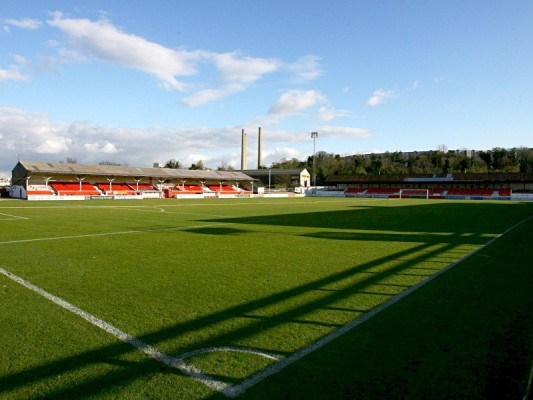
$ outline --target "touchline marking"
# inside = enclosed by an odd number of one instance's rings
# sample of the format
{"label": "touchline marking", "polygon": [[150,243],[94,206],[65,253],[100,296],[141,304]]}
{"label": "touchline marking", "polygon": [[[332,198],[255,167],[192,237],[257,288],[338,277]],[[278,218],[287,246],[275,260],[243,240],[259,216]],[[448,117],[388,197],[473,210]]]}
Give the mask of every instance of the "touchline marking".
{"label": "touchline marking", "polygon": [[272,375],[279,372],[289,365],[329,343],[363,323],[402,299],[439,276],[493,243],[497,240],[522,224],[533,218],[533,214],[514,225],[476,249],[465,255],[438,272],[392,298],[388,301],[380,305],[361,317],[351,321],[346,324],[338,330],[322,338],[308,346],[303,348],[289,356],[268,367],[254,375],[244,380],[239,385],[229,386],[220,391],[230,397],[235,397],[243,393],[251,387]]}
{"label": "touchline marking", "polygon": [[228,385],[223,382],[215,380],[200,371],[194,367],[185,363],[182,358],[171,357],[158,349],[126,333],[112,325],[58,297],[44,290],[0,267],[0,273],[30,290],[35,292],[56,304],[80,317],[115,337],[123,342],[127,343],[141,351],[148,356],[164,364],[172,367],[213,389],[220,392],[224,391]]}

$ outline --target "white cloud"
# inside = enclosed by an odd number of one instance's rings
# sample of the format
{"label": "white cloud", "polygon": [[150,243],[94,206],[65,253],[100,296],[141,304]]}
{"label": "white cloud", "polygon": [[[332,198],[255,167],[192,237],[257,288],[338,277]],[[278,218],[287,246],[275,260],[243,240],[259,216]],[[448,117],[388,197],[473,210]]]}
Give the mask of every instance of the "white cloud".
{"label": "white cloud", "polygon": [[237,52],[233,52],[231,53],[223,53],[219,54],[215,53],[210,53],[210,58],[212,58],[217,68],[221,74],[221,80],[224,82],[239,82],[248,83],[253,82],[261,78],[264,74],[271,73],[277,70],[281,63],[279,60],[274,59],[254,58],[255,57],[242,56]]}
{"label": "white cloud", "polygon": [[69,142],[68,138],[60,137],[54,137],[56,138],[47,139],[41,144],[35,148],[35,152],[39,154],[59,154],[65,152],[69,150]]}
{"label": "white cloud", "polygon": [[388,91],[381,89],[375,90],[372,96],[366,103],[370,106],[375,106],[383,104],[387,99],[397,97],[397,94],[393,91]]}
{"label": "white cloud", "polygon": [[25,19],[4,19],[4,23],[8,24],[8,25],[17,27],[17,28],[33,30],[39,29],[42,25],[42,22],[39,20],[27,18],[23,18]]}
{"label": "white cloud", "polygon": [[439,75],[441,76],[437,76],[433,79],[434,83],[438,83],[437,84],[445,82],[451,82],[454,80],[453,76],[449,75]]}
{"label": "white cloud", "polygon": [[[7,155],[0,158],[0,176],[8,176],[16,162],[17,154],[23,160],[31,160],[56,162],[71,157],[84,164],[95,164],[104,160],[127,163],[133,166],[151,166],[153,162],[165,162],[170,159],[180,160],[185,167],[202,160],[207,167],[215,168],[224,162],[236,167],[240,166],[241,127],[231,126],[216,129],[203,127],[165,129],[161,128],[141,129],[99,126],[88,121],[75,121],[70,124],[52,121],[46,114],[11,108],[0,108],[0,154]],[[263,129],[263,151],[262,164],[267,166],[284,158],[305,159],[311,150],[311,143],[308,132]],[[342,126],[323,125],[313,127],[322,139],[338,138],[343,139],[364,139],[375,135],[367,129]],[[248,163],[250,167],[255,166],[257,158],[257,126],[246,127],[248,142]]]}
{"label": "white cloud", "polygon": [[276,123],[282,118],[299,114],[306,110],[318,107],[316,111],[316,118],[324,122],[333,120],[340,117],[348,117],[352,115],[352,112],[348,110],[336,109],[330,104],[326,96],[317,90],[290,90],[283,93],[274,105],[273,104],[268,112],[268,117],[262,121],[265,125]]}
{"label": "white cloud", "polygon": [[0,69],[0,82],[5,81],[11,80],[22,81],[27,79],[27,77],[23,74],[22,74],[17,66],[12,65],[7,69]]}
{"label": "white cloud", "polygon": [[[17,153],[24,160],[32,160],[56,162],[71,157],[84,164],[96,164],[103,160],[128,163],[133,166],[151,166],[153,162],[165,162],[170,159],[178,159],[186,166],[201,159],[207,167],[216,168],[223,161],[235,166],[240,166],[240,153],[241,127],[230,126],[217,129],[201,127],[166,129],[159,128],[141,129],[99,126],[87,121],[77,121],[67,124],[50,120],[46,114],[31,112],[19,109],[0,108],[0,130],[2,137],[0,144],[0,154],[12,155],[0,158],[0,175],[7,175],[16,163]],[[267,165],[282,158],[303,158],[307,155],[301,150],[302,144],[308,142],[308,135],[303,133],[263,129],[263,164]],[[257,159],[256,148],[257,126],[248,129],[248,164],[253,165]]]}
{"label": "white cloud", "polygon": [[234,83],[232,84],[228,84],[216,89],[209,89],[201,90],[197,92],[192,95],[187,97],[181,101],[181,103],[189,106],[194,107],[202,105],[213,101],[218,100],[231,94],[237,93],[242,91],[246,89],[245,85],[238,83]]}
{"label": "white cloud", "polygon": [[291,79],[293,83],[305,83],[316,79],[322,75],[323,73],[320,63],[319,64],[320,58],[312,55],[308,55],[300,58],[295,62],[287,65],[286,68],[293,75]]}
{"label": "white cloud", "polygon": [[352,112],[348,110],[338,110],[329,105],[325,105],[321,107],[320,107],[318,111],[318,119],[321,121],[325,122],[333,120],[340,117],[350,117],[352,114]]}
{"label": "white cloud", "polygon": [[286,116],[293,115],[310,108],[327,102],[327,98],[319,91],[315,90],[289,90],[282,94],[276,103],[272,106],[268,112],[269,116]]}
{"label": "white cloud", "polygon": [[52,20],[47,21],[49,25],[62,31],[67,37],[70,44],[76,51],[101,61],[118,64],[125,67],[139,70],[147,73],[157,78],[166,89],[185,90],[185,85],[176,79],[176,76],[184,76],[196,73],[194,63],[199,55],[189,52],[172,50],[138,36],[126,33],[117,28],[105,19],[95,22],[85,19],[74,19],[66,18],[60,13],[54,13]]}
{"label": "white cloud", "polygon": [[202,127],[171,129],[156,128],[152,129],[139,129],[98,126],[87,121],[75,121],[70,125],[50,120],[47,115],[18,109],[0,108],[0,130],[3,136],[0,142],[0,154],[11,154],[12,158],[0,157],[0,172],[10,171],[15,163],[17,153],[24,160],[57,161],[70,157],[76,158],[81,163],[94,164],[112,156],[115,162],[126,162],[131,165],[150,166],[154,162],[164,162],[172,158],[184,161],[191,158],[203,159],[204,163],[219,154],[221,149],[240,149],[240,128],[230,127],[215,129]]}
{"label": "white cloud", "polygon": [[365,128],[361,128],[338,126],[333,126],[327,125],[325,126],[318,126],[315,130],[319,132],[319,136],[324,136],[328,138],[343,138],[360,139],[364,139],[369,138],[375,136],[371,131]]}
{"label": "white cloud", "polygon": [[225,84],[217,88],[212,88],[200,90],[195,92],[181,101],[180,103],[193,107],[199,106],[245,90],[254,82],[259,79],[265,74],[275,72],[279,67],[281,63],[275,59],[267,59],[244,56],[237,52],[217,54],[218,53],[198,51],[198,53],[204,60],[213,62],[220,74],[220,81]]}
{"label": "white cloud", "polygon": [[62,14],[58,12],[52,14],[53,19],[47,21],[49,25],[62,31],[66,36],[69,47],[65,47],[54,41],[48,41],[49,46],[56,49],[59,53],[58,57],[48,59],[48,63],[55,65],[64,60],[68,62],[94,59],[145,72],[157,78],[165,89],[183,91],[191,89],[183,82],[178,80],[179,76],[197,75],[197,64],[201,62],[212,63],[219,73],[220,87],[197,90],[180,102],[185,105],[198,106],[244,90],[251,84],[267,74],[279,70],[282,65],[281,60],[260,58],[243,55],[239,52],[219,53],[200,50],[195,51],[173,50],[135,35],[124,32],[105,19],[97,21],[67,18]]}
{"label": "white cloud", "polygon": [[273,151],[268,152],[263,152],[263,156],[262,163],[264,165],[270,165],[275,162],[279,162],[280,160],[285,159],[289,160],[295,158],[299,160],[303,160],[307,158],[308,153],[302,151],[291,147],[275,147]]}
{"label": "white cloud", "polygon": [[4,132],[4,137],[0,145],[0,152],[4,153],[5,150],[12,154],[25,154],[29,153],[36,154],[57,154],[68,150],[73,141],[62,133],[63,127],[59,124],[52,124],[45,115],[40,113],[29,113],[23,110],[12,108],[2,108],[0,111],[0,131]]}
{"label": "white cloud", "polygon": [[97,143],[85,143],[83,146],[85,150],[91,153],[95,153],[114,154],[119,152],[119,151],[115,145],[115,144],[109,142],[101,143],[95,142]]}
{"label": "white cloud", "polygon": [[20,71],[20,67],[29,68],[31,67],[31,63],[26,60],[27,59],[20,55],[13,55],[14,60],[16,64],[11,65],[6,69],[0,69],[0,82],[4,81],[13,80],[21,81],[29,79],[28,77]]}

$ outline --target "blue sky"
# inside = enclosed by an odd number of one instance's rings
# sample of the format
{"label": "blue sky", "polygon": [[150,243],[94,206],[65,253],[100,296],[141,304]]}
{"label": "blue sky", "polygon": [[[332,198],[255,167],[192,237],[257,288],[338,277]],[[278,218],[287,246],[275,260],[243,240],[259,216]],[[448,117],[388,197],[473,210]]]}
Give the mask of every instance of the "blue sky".
{"label": "blue sky", "polygon": [[108,160],[142,167],[175,158],[187,166],[200,160],[213,169],[224,163],[239,168],[241,128],[246,130],[248,138],[248,168],[257,165],[257,128],[263,127],[263,165],[285,158],[305,159],[313,150],[310,131],[319,131],[316,149],[344,155],[367,152],[429,150],[444,145],[451,149],[490,149],[494,147],[533,147],[533,1],[381,1],[377,0],[283,1],[205,1],[19,1],[3,0],[0,9],[0,176],[8,176],[17,160],[58,161],[71,157],[84,164]]}

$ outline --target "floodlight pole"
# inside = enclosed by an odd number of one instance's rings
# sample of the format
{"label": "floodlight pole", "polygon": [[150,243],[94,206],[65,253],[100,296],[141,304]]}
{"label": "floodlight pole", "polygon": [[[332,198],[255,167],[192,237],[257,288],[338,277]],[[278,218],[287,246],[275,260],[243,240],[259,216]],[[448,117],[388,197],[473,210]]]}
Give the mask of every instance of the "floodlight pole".
{"label": "floodlight pole", "polygon": [[314,192],[316,195],[316,145],[316,139],[318,136],[318,132],[311,132],[311,137],[313,140],[313,167],[312,165],[313,173],[313,178]]}
{"label": "floodlight pole", "polygon": [[271,191],[271,168],[269,168],[268,183],[268,192],[270,195]]}

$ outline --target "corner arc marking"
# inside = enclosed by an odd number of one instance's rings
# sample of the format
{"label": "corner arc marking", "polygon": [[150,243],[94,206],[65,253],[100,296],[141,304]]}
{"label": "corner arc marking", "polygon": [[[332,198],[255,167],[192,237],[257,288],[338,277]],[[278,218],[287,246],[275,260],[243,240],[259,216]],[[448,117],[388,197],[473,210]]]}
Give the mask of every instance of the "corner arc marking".
{"label": "corner arc marking", "polygon": [[239,352],[252,354],[261,356],[272,360],[279,361],[285,357],[276,354],[262,351],[257,349],[244,347],[225,346],[223,347],[219,347],[203,348],[185,353],[175,358],[182,361],[189,358],[202,354],[213,352]]}

